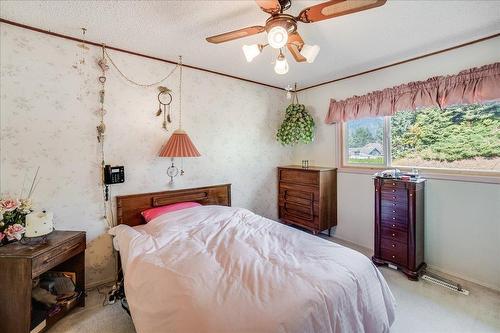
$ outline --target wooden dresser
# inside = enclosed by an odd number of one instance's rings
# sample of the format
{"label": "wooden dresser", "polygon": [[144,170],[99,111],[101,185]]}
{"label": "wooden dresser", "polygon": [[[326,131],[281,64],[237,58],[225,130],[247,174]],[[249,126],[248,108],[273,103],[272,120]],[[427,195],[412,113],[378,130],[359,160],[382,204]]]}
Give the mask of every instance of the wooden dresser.
{"label": "wooden dresser", "polygon": [[375,241],[373,261],[376,265],[390,264],[399,268],[412,280],[418,280],[421,270],[425,268],[424,257],[424,178],[416,181],[405,181],[394,179],[374,178],[375,190]]}
{"label": "wooden dresser", "polygon": [[[77,231],[55,231],[49,235],[47,244],[29,246],[16,242],[0,247],[0,332],[19,333],[27,333],[33,329],[31,322],[32,318],[32,280],[49,270],[70,272],[74,272],[76,276],[76,290],[85,291],[85,257],[86,239],[85,232]],[[45,322],[40,324],[40,332],[46,330],[62,317],[76,305],[85,306],[85,300],[84,293],[67,308],[64,308],[59,312],[50,317],[46,317]]]}
{"label": "wooden dresser", "polygon": [[329,235],[332,227],[337,225],[337,173],[335,168],[313,167],[309,167],[305,169],[299,166],[284,166],[278,168],[278,193],[279,219],[286,224],[294,224],[312,231],[315,234],[328,229]]}

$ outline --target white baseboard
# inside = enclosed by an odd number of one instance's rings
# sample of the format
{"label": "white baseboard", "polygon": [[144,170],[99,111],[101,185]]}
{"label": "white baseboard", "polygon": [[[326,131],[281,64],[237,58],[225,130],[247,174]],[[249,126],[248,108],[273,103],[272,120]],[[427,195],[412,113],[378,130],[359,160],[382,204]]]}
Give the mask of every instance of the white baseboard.
{"label": "white baseboard", "polygon": [[439,273],[443,273],[449,276],[450,279],[457,278],[464,281],[473,283],[482,287],[484,287],[495,291],[500,292],[500,287],[481,281],[462,274],[445,269],[442,268],[437,266],[428,264],[427,268],[429,271],[437,273],[439,276]]}
{"label": "white baseboard", "polygon": [[[429,271],[437,273],[439,276],[439,273],[443,273],[450,276],[448,277],[452,280],[455,278],[481,286],[495,291],[500,292],[500,287],[476,279],[456,272],[445,269],[435,265],[427,265]],[[339,237],[335,235],[331,235],[333,239],[337,239],[343,242],[352,244],[355,246],[365,250],[365,253],[373,253],[373,249],[366,248],[365,246],[357,244],[351,240],[346,239]]]}

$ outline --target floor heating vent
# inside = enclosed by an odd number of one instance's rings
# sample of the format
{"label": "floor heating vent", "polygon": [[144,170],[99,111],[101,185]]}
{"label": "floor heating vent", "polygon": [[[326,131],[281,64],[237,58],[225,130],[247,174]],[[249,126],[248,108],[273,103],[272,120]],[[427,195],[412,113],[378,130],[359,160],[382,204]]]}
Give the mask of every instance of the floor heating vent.
{"label": "floor heating vent", "polygon": [[443,287],[448,289],[459,293],[465,295],[469,295],[469,291],[462,288],[463,287],[459,284],[430,273],[426,272],[420,277],[425,280]]}

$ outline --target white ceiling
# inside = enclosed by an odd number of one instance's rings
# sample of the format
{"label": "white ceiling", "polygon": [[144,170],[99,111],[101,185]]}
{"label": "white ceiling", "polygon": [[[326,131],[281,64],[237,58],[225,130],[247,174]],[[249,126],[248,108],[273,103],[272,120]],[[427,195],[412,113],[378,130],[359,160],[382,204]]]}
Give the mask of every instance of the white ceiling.
{"label": "white ceiling", "polygon": [[[263,24],[268,16],[251,1],[0,1],[0,17],[44,29],[81,38],[81,27],[87,27],[87,39],[175,61],[178,55],[182,54],[185,63],[281,87],[296,81],[302,87],[356,73],[495,33],[500,32],[500,1],[415,1],[389,0],[384,6],[358,13],[311,24],[299,24],[299,31],[306,43],[320,45],[321,51],[314,64],[297,64],[287,52],[290,65],[289,73],[285,75],[274,74],[273,67],[276,50],[268,48],[250,64],[246,62],[241,50],[241,45],[265,42],[265,33],[217,45],[206,42],[204,37],[248,26]],[[298,14],[301,9],[323,1],[294,1],[287,13]]]}

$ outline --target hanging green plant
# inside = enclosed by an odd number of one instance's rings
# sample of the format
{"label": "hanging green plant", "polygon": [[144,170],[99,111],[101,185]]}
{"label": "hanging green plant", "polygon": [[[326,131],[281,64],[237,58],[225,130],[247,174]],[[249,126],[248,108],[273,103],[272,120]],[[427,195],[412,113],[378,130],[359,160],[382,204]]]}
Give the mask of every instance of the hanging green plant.
{"label": "hanging green plant", "polygon": [[284,145],[294,145],[300,142],[301,143],[307,144],[312,142],[314,138],[314,129],[315,125],[312,117],[306,110],[304,104],[292,104],[287,107],[284,121],[283,122],[277,132],[276,137],[277,141]]}

